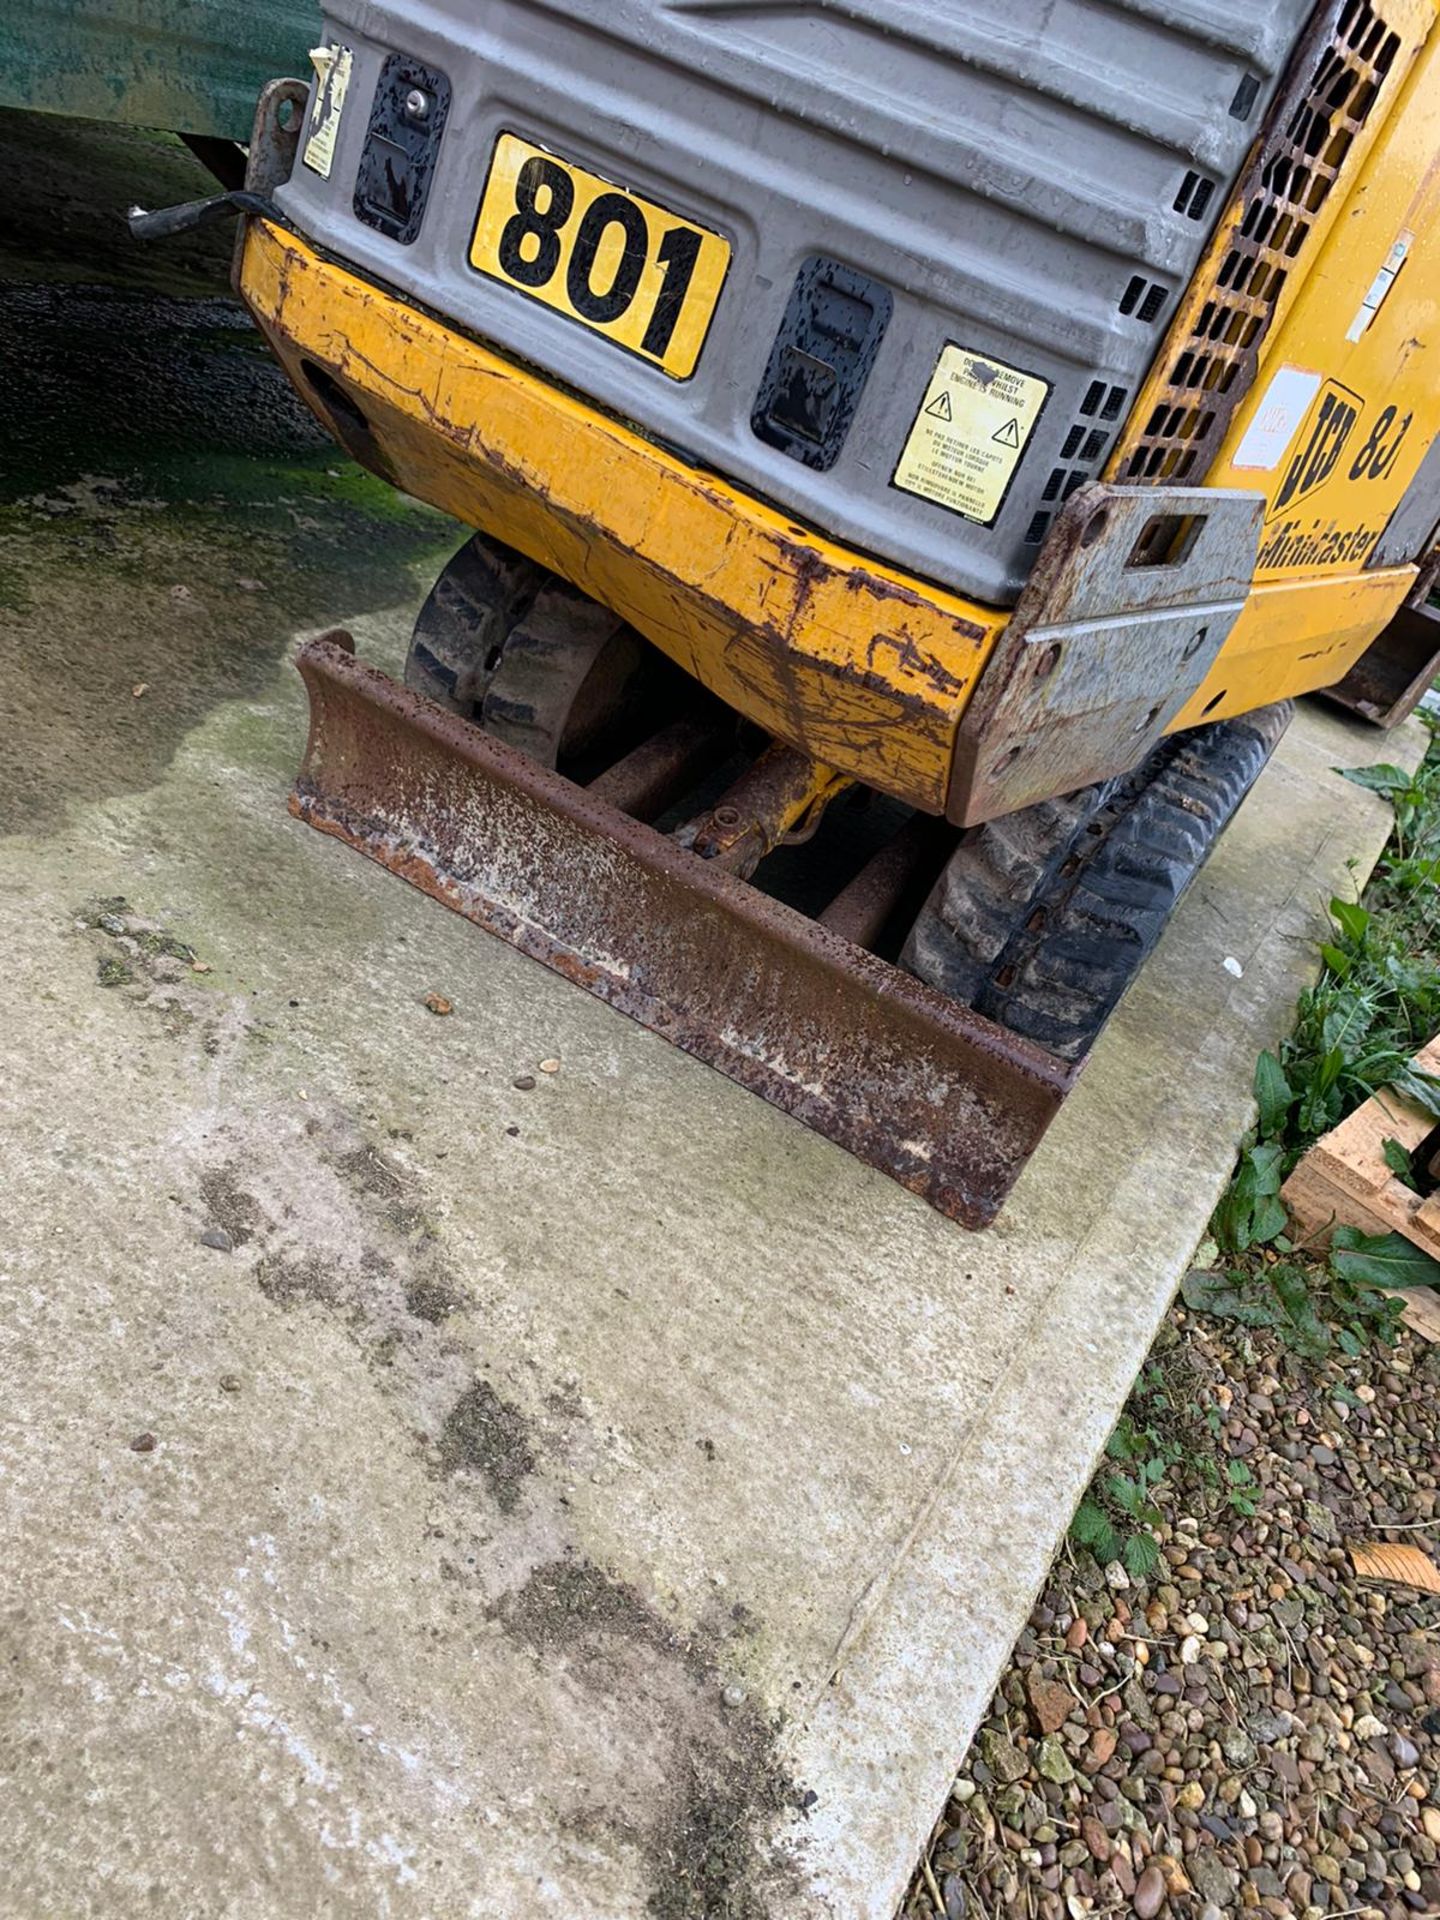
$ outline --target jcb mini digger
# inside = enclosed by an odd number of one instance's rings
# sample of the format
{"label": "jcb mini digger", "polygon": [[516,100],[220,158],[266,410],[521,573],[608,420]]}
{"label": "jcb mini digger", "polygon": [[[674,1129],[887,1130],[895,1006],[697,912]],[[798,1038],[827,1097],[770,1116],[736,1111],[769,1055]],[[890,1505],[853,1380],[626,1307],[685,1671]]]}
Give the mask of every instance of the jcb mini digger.
{"label": "jcb mini digger", "polygon": [[301,655],[314,721],[295,809],[974,1225],[991,1219],[1102,1025],[1282,732],[1293,696],[1328,687],[1380,719],[1408,712],[1438,651],[1426,612],[1440,509],[1440,49],[1435,0],[527,0],[523,0],[330,0],[313,83],[272,85],[257,120],[237,269],[244,297],[298,389],[357,460],[475,527],[419,613],[403,690],[331,637]]}

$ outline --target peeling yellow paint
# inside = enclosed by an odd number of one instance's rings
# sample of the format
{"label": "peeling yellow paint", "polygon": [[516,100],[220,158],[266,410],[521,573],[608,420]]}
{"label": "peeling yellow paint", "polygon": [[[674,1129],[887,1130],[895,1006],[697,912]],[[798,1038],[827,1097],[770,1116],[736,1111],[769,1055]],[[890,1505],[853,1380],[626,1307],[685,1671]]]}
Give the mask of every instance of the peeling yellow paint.
{"label": "peeling yellow paint", "polygon": [[776,737],[853,777],[934,813],[943,810],[960,715],[1008,617],[834,544],[710,475],[696,471],[619,423],[318,256],[295,235],[252,221],[244,245],[241,290],[301,392],[326,413],[306,363],[339,381],[369,423],[371,460],[406,491],[493,533],[613,608],[714,692]]}

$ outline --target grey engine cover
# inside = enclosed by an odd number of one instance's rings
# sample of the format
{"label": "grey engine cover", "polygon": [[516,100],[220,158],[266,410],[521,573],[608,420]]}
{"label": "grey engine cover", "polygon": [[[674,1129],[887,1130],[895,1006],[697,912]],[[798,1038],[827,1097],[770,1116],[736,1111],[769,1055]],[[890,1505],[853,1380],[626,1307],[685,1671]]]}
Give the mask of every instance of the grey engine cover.
{"label": "grey engine cover", "polygon": [[[329,251],[826,533],[995,606],[1013,603],[1058,505],[1102,466],[1219,214],[1310,7],[1307,0],[516,0],[439,0],[402,6],[331,0],[325,37],[354,49],[353,74],[328,180],[301,164],[276,199],[298,228]],[[575,322],[472,270],[466,258],[492,151],[507,130],[729,238],[735,255],[694,377],[680,383]],[[757,437],[751,413],[799,273],[818,254],[887,288],[894,305],[835,461],[824,471]],[[1050,386],[991,526],[892,484],[947,342]],[[381,67],[393,51],[413,56],[449,80],[451,96],[420,231],[407,245],[356,219],[353,192]]]}

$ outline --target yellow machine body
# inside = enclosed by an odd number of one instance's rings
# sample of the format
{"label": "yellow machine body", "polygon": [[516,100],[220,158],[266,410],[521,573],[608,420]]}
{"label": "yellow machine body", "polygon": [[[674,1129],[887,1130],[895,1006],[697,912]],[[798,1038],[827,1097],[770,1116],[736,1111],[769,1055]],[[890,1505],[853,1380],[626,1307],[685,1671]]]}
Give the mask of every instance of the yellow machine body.
{"label": "yellow machine body", "polygon": [[[1430,237],[1440,230],[1440,55],[1432,0],[1411,0],[1399,22],[1420,48],[1398,103],[1359,157],[1349,196],[1331,195],[1309,240],[1309,270],[1293,275],[1282,294],[1250,393],[1236,415],[1205,484],[1219,488],[1265,488],[1267,507],[1255,583],[1245,612],[1203,686],[1173,722],[1178,729],[1335,684],[1377,636],[1413,590],[1416,569],[1365,567],[1393,514],[1414,480],[1440,424],[1440,254]],[[1271,471],[1240,464],[1252,431],[1272,402],[1273,383],[1283,368],[1303,369],[1317,389]],[[1233,211],[1218,234],[1170,334],[1180,349],[1213,293],[1232,245]],[[1132,444],[1162,401],[1170,347],[1138,399],[1111,470],[1123,474]],[[1351,338],[1378,280],[1385,298],[1358,338]]]}
{"label": "yellow machine body", "polygon": [[[945,809],[959,723],[1012,611],[983,605],[840,544],[648,439],[580,398],[328,258],[278,224],[252,219],[241,251],[241,291],[295,382],[350,447],[405,490],[498,537],[602,600],[727,703],[781,741],[930,813]],[[1266,493],[1260,557],[1244,610],[1203,684],[1170,723],[1173,731],[1337,683],[1415,590],[1418,567],[1366,565],[1440,426],[1436,357],[1440,267],[1440,60],[1433,0],[1405,0],[1398,17],[1410,71],[1392,112],[1369,127],[1347,159],[1348,192],[1329,194],[1267,329],[1253,378],[1203,484]],[[1243,185],[1223,219],[1117,444],[1109,476],[1123,481],[1132,452],[1172,399],[1166,380],[1220,283],[1245,202]]]}
{"label": "yellow machine body", "polygon": [[[314,369],[337,381],[365,416],[372,463],[408,492],[500,538],[600,598],[721,698],[777,738],[930,813],[944,809],[958,723],[1011,611],[982,606],[842,546],[652,443],[599,410],[321,255],[278,225],[252,220],[241,260],[244,297],[301,390],[354,446]],[[1440,207],[1440,45],[1423,43],[1399,103],[1360,156],[1350,195],[1332,196],[1325,230],[1311,234],[1312,258],[1267,336],[1259,371],[1205,484],[1268,493],[1260,563],[1245,609],[1204,684],[1172,724],[1181,729],[1337,683],[1414,589],[1417,567],[1363,565],[1421,465],[1440,420],[1436,322],[1440,308],[1440,248],[1428,244]],[[1238,465],[1280,368],[1320,376],[1315,394],[1272,469]],[[1170,332],[1182,343],[1229,253],[1230,213]],[[1167,345],[1116,449],[1115,474],[1162,397]],[[1408,235],[1403,267],[1361,337],[1347,338],[1382,269]],[[1407,29],[1419,45],[1435,17],[1429,0],[1407,7]]]}
{"label": "yellow machine body", "polygon": [[[943,811],[959,717],[1008,617],[850,551],[682,460],[532,373],[320,257],[302,240],[264,222],[252,222],[245,241],[242,287],[251,309],[293,378],[346,444],[406,491],[494,535],[610,606],[720,697],[773,735],[916,807]],[[334,409],[333,391],[313,378],[317,367],[356,400],[369,429],[363,446]]]}

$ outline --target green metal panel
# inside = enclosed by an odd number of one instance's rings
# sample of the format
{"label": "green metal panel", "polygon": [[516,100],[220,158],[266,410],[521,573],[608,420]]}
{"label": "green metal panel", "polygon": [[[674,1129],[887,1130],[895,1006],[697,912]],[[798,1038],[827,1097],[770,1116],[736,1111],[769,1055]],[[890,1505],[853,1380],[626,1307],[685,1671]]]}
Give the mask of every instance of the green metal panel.
{"label": "green metal panel", "polygon": [[308,50],[320,36],[319,0],[98,0],[18,0],[16,5],[0,5],[0,105],[242,140],[249,138],[255,101],[262,84],[272,76],[309,73]]}

